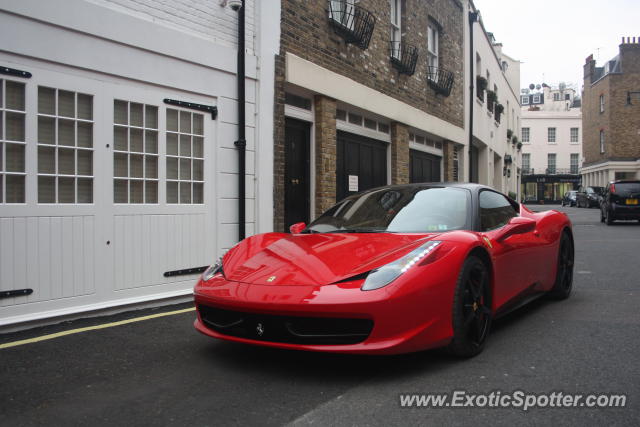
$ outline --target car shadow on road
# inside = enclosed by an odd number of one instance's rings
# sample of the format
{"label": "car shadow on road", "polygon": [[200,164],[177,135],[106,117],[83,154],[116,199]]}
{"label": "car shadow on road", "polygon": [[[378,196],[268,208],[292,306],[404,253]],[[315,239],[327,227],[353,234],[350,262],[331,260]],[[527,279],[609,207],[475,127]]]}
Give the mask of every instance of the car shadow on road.
{"label": "car shadow on road", "polygon": [[[462,359],[451,356],[441,349],[431,350],[400,355],[380,356],[321,353],[253,346],[232,342],[214,340],[201,348],[202,356],[220,366],[249,373],[283,375],[301,380],[347,383],[375,378],[376,382],[395,381],[403,377],[443,371],[449,369],[456,369],[461,364],[473,359]],[[543,309],[548,304],[555,303],[541,298],[495,321],[488,346],[480,357],[490,357],[491,348],[490,341],[508,335],[521,322],[531,321],[534,313]]]}

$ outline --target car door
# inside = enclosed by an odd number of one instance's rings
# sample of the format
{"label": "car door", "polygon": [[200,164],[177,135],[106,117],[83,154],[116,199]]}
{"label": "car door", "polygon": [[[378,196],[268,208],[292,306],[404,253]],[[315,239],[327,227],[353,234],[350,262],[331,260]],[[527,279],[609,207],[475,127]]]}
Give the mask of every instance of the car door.
{"label": "car door", "polygon": [[513,235],[502,241],[496,240],[511,218],[519,215],[517,208],[502,194],[489,190],[482,190],[479,194],[478,210],[480,229],[483,239],[490,248],[490,252],[493,260],[494,274],[494,295],[493,306],[495,310],[528,288],[534,281],[534,269],[540,267],[533,261],[536,257],[535,242],[536,238],[532,232],[521,234]]}

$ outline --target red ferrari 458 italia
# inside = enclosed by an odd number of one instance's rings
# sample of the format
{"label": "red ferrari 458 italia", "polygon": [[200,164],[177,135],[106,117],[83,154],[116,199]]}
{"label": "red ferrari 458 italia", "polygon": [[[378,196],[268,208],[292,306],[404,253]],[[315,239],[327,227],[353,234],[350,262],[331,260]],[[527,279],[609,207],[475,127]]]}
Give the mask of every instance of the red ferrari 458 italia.
{"label": "red ferrari 458 italia", "polygon": [[475,184],[410,184],[377,188],[345,198],[307,226],[300,224],[291,225],[291,233],[267,233],[247,238],[227,252],[220,260],[205,271],[194,290],[197,312],[196,329],[209,336],[244,343],[283,348],[343,353],[394,354],[445,346],[452,355],[470,357],[483,350],[493,319],[542,295],[564,300],[572,289],[574,248],[571,222],[565,214],[554,210],[536,213],[488,187]]}

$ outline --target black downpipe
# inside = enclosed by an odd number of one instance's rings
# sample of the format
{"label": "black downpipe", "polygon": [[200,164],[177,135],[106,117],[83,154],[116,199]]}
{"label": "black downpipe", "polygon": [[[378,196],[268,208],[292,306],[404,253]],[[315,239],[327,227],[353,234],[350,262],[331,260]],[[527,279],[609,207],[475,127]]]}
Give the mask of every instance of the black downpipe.
{"label": "black downpipe", "polygon": [[474,63],[475,65],[474,51],[473,24],[478,21],[478,12],[469,12],[469,25],[470,47],[470,88],[470,100],[469,109],[470,113],[469,120],[469,143],[468,152],[469,174],[469,182],[473,182],[473,152],[472,148],[473,140],[473,116],[474,108],[473,110],[474,102]]}
{"label": "black downpipe", "polygon": [[246,145],[245,132],[246,117],[245,119],[245,33],[245,5],[243,0],[242,5],[238,11],[238,39],[237,62],[237,82],[238,104],[238,140],[233,143],[237,147],[239,156],[238,181],[239,190],[238,194],[239,232],[238,237],[241,242],[245,237],[245,225],[246,221],[245,202]]}

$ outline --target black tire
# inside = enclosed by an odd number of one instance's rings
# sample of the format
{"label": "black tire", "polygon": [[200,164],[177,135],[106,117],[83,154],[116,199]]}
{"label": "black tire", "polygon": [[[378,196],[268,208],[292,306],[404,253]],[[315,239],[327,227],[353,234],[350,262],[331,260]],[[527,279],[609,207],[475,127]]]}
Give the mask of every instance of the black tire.
{"label": "black tire", "polygon": [[608,225],[612,225],[614,221],[614,220],[611,215],[608,209],[607,211],[606,209],[605,214],[605,223]]}
{"label": "black tire", "polygon": [[491,296],[489,285],[489,270],[482,260],[475,256],[469,256],[464,263],[456,283],[452,312],[452,316],[454,336],[447,348],[448,352],[454,356],[466,358],[475,356],[483,350],[491,327],[492,315],[490,308]]}
{"label": "black tire", "polygon": [[574,246],[573,239],[567,231],[563,232],[560,240],[556,278],[553,288],[549,292],[548,296],[553,299],[561,300],[569,297],[571,293],[573,280],[574,254]]}
{"label": "black tire", "polygon": [[603,213],[601,208],[600,213],[600,222],[603,223],[605,222],[605,218]]}

